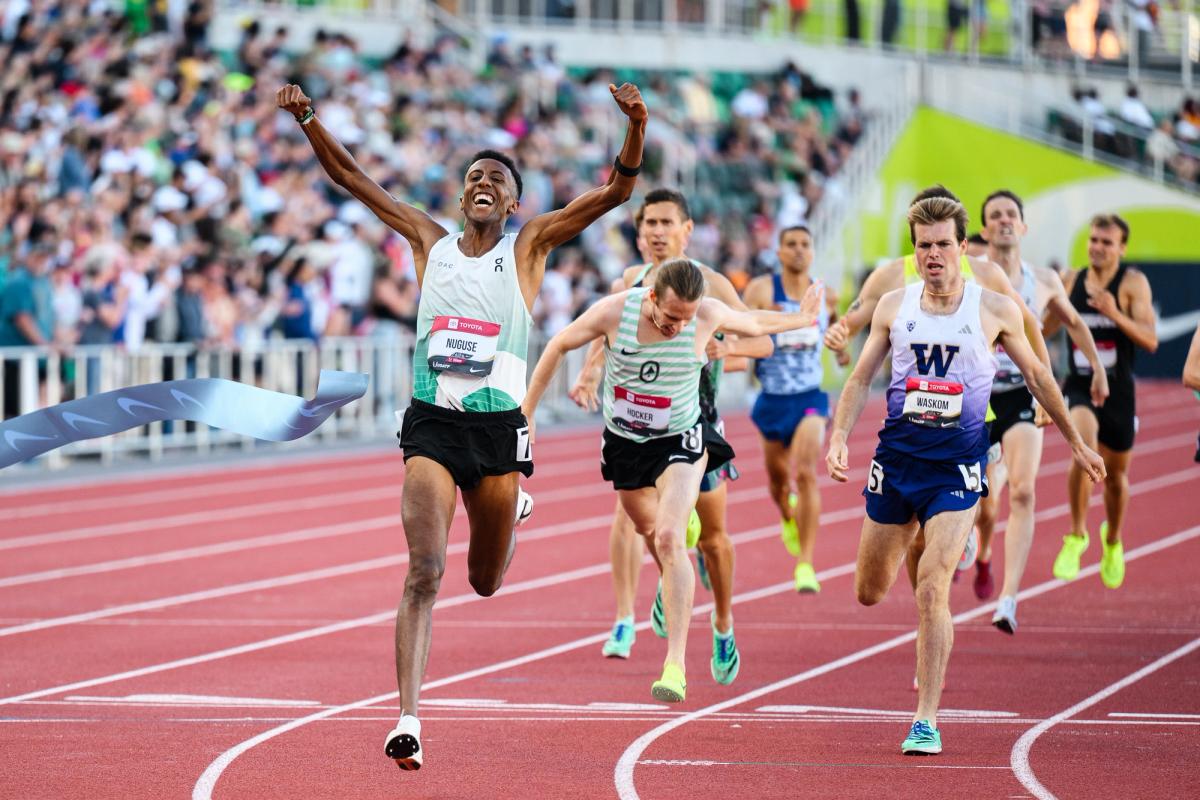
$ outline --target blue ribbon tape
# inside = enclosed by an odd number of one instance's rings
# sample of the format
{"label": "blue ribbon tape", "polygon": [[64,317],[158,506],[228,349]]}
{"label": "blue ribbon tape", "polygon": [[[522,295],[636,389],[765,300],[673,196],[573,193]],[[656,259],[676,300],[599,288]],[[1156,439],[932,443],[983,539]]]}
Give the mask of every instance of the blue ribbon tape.
{"label": "blue ribbon tape", "polygon": [[79,440],[110,435],[156,421],[188,420],[268,441],[292,441],[313,432],[338,408],[363,396],[370,376],[361,373],[321,370],[316,397],[312,401],[224,379],[186,379],[130,387],[66,402],[0,423],[0,469]]}

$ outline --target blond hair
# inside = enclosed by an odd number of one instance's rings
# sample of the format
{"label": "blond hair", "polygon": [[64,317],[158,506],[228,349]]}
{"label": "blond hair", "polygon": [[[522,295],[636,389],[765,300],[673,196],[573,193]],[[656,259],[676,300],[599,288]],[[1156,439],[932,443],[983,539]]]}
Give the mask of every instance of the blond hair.
{"label": "blond hair", "polygon": [[915,226],[919,224],[928,226],[951,220],[955,223],[956,242],[963,242],[967,237],[968,214],[964,206],[956,200],[940,196],[923,198],[909,207],[908,218],[912,243],[916,243]]}

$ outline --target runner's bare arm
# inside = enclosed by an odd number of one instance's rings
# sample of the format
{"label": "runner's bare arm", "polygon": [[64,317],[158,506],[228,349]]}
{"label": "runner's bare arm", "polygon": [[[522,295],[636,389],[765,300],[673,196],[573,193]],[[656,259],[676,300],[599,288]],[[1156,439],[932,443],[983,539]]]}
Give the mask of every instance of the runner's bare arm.
{"label": "runner's bare arm", "polygon": [[533,372],[522,408],[526,418],[532,422],[537,405],[566,353],[579,348],[597,339],[605,339],[617,327],[625,298],[623,293],[602,298],[560,332],[549,340]]}
{"label": "runner's bare arm", "polygon": [[982,302],[987,314],[995,320],[997,325],[996,342],[1000,344],[1022,373],[1031,392],[1040,405],[1049,415],[1071,447],[1075,458],[1094,482],[1103,479],[1105,472],[1102,458],[1085,445],[1071,419],[1061,392],[1050,370],[1036,358],[1023,332],[1022,318],[1019,308],[1010,298],[992,293],[985,293]]}
{"label": "runner's bare arm", "polygon": [[[837,291],[826,285],[826,301],[828,309],[829,328],[838,323],[840,316],[838,309],[838,296]],[[844,347],[840,350],[835,351],[835,362],[841,367],[845,367],[849,364],[851,359],[848,350]]]}
{"label": "runner's bare arm", "polygon": [[[1056,334],[1061,328],[1066,321],[1060,316],[1056,314],[1047,316],[1043,323],[1043,335],[1048,338]],[[1059,281],[1063,288],[1063,293],[1070,305],[1069,299],[1075,280],[1079,273],[1072,270],[1065,275],[1059,274]]]}
{"label": "runner's bare arm", "polygon": [[746,336],[762,336],[809,326],[816,322],[823,294],[821,284],[813,283],[806,292],[800,303],[800,310],[796,312],[783,312],[760,310],[735,310],[717,299],[706,297],[702,302],[698,317],[698,334],[718,329]]}
{"label": "runner's bare arm", "polygon": [[865,407],[871,381],[890,350],[890,326],[898,310],[904,290],[898,290],[887,295],[877,303],[871,323],[871,330],[857,363],[844,386],[835,410],[826,462],[830,476],[841,483],[847,481],[848,459],[847,439]]}
{"label": "runner's bare arm", "polygon": [[872,319],[879,301],[884,294],[894,288],[898,273],[903,274],[903,259],[898,259],[872,271],[868,276],[857,298],[852,302],[845,315],[827,329],[824,342],[825,346],[834,351],[844,350],[848,345],[851,338],[864,328]]}
{"label": "runner's bare arm", "polygon": [[1149,282],[1144,273],[1134,269],[1128,269],[1119,291],[1126,297],[1129,314],[1122,312],[1111,292],[1106,290],[1089,296],[1088,304],[1100,313],[1112,320],[1121,331],[1132,340],[1135,345],[1152,353],[1157,350],[1158,342],[1155,315],[1151,302],[1152,298]]}
{"label": "runner's bare arm", "polygon": [[1042,332],[1042,321],[1037,318],[1015,289],[1003,268],[991,261],[972,261],[972,269],[978,282],[982,287],[1009,297],[1017,305],[1023,320],[1023,325],[1027,339],[1036,357],[1050,371],[1051,367],[1049,353]]}
{"label": "runner's bare arm", "polygon": [[[769,336],[747,337],[734,335],[723,340],[710,340],[708,350],[709,357],[714,360],[731,356],[750,358],[767,358],[773,353],[774,345]],[[704,271],[708,289],[708,296],[716,298],[735,310],[744,311],[749,310],[728,278],[724,275],[706,267]]]}
{"label": "runner's bare arm", "polygon": [[1061,280],[1058,276],[1047,270],[1047,274],[1040,276],[1040,281],[1048,293],[1047,310],[1062,321],[1072,342],[1083,352],[1092,368],[1091,398],[1094,405],[1102,406],[1109,394],[1109,389],[1106,370],[1102,364],[1091,332],[1071,303]]}
{"label": "runner's bare arm", "polygon": [[[598,337],[590,344],[584,363],[568,393],[569,398],[580,407],[590,411],[596,411],[599,406],[598,388],[603,374],[603,357],[604,337]],[[610,293],[614,294],[624,291],[627,287],[627,282],[624,276],[613,280],[610,286]]]}
{"label": "runner's bare arm", "polygon": [[[383,222],[407,240],[413,252],[418,284],[422,283],[428,252],[447,232],[426,213],[393,197],[366,174],[351,155],[322,124],[319,117],[315,117],[300,126],[309,141],[318,160],[331,180],[365,205]],[[277,105],[300,119],[311,110],[311,101],[298,86],[289,84],[277,90]]]}
{"label": "runner's bare arm", "polygon": [[1200,326],[1198,326],[1191,343],[1186,359],[1182,377],[1184,385],[1200,393]]}
{"label": "runner's bare arm", "polygon": [[[528,302],[536,295],[544,274],[546,257],[552,249],[574,238],[597,219],[628,200],[637,181],[636,175],[619,174],[603,186],[585,192],[560,209],[541,214],[531,220],[521,229],[516,242],[516,257]],[[640,168],[647,120],[647,110],[637,87],[626,82],[619,88],[610,84],[610,93],[629,121],[623,146],[618,158],[621,165],[631,170]]]}

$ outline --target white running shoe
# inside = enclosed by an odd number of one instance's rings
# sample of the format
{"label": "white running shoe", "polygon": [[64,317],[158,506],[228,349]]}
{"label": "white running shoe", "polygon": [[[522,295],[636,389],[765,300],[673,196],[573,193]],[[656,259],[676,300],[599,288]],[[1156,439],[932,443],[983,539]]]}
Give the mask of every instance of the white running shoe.
{"label": "white running shoe", "polygon": [[404,714],[400,719],[397,725],[388,735],[385,746],[385,754],[394,760],[400,769],[408,771],[415,771],[421,767],[423,759],[423,753],[420,742],[420,721],[412,715]]}
{"label": "white running shoe", "polygon": [[1010,596],[1000,598],[994,615],[992,619],[992,624],[1000,630],[1010,635],[1015,634],[1017,627],[1016,611],[1017,603],[1015,597]]}
{"label": "white running shoe", "polygon": [[969,569],[974,565],[978,552],[979,544],[977,532],[973,526],[969,533],[964,550],[957,566],[957,571],[961,572]]}
{"label": "white running shoe", "polygon": [[522,489],[519,489],[516,507],[516,515],[514,527],[519,527],[531,516],[533,509],[533,497]]}

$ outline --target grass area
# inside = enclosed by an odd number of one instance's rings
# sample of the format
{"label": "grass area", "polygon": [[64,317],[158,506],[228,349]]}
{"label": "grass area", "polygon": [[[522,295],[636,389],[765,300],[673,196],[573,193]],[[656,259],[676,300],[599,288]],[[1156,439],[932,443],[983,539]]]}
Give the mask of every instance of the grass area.
{"label": "grass area", "polygon": [[[900,0],[901,10],[895,45],[915,50],[919,45],[931,51],[942,51],[947,24],[947,0]],[[843,0],[810,0],[810,5],[799,32],[799,37],[816,42],[828,41],[831,35],[840,38],[845,36],[845,14]],[[980,48],[981,55],[1005,55],[1009,53],[1012,26],[1009,3],[1005,0],[986,0],[987,24]],[[860,28],[864,43],[877,38],[884,0],[859,0]],[[772,35],[785,36],[789,31],[790,7],[786,2],[775,2],[766,27]],[[968,47],[967,28],[965,23],[957,32],[953,46],[956,52],[966,52]],[[923,44],[919,30],[919,12],[924,7],[925,27]]]}

